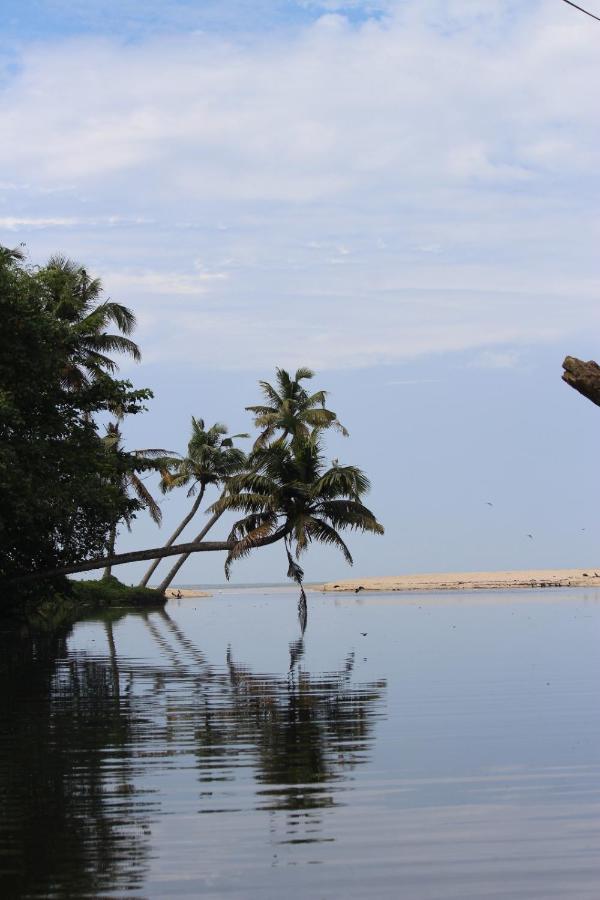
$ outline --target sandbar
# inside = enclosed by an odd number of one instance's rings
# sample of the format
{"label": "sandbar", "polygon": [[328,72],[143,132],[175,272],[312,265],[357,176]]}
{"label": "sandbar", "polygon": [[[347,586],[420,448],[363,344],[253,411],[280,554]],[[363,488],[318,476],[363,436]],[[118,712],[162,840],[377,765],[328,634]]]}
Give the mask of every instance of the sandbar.
{"label": "sandbar", "polygon": [[209,592],[197,589],[181,588],[174,587],[176,588],[168,588],[165,592],[166,597],[175,599],[184,598],[189,598],[210,597],[213,595]]}
{"label": "sandbar", "polygon": [[439,591],[446,590],[459,591],[522,588],[574,587],[600,587],[600,564],[594,567],[573,569],[534,569],[513,571],[412,574],[395,576],[347,579],[329,582],[320,586],[321,590],[326,592],[393,591]]}

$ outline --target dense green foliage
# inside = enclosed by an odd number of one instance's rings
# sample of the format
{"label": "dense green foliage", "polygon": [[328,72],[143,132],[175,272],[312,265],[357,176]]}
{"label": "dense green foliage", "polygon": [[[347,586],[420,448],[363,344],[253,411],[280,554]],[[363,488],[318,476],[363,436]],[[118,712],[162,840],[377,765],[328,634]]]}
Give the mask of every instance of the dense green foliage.
{"label": "dense green foliage", "polygon": [[162,605],[165,601],[164,594],[160,591],[146,587],[125,585],[112,575],[98,580],[71,581],[69,585],[70,594],[81,604],[95,608],[121,606],[143,606]]}
{"label": "dense green foliage", "polygon": [[[0,418],[0,580],[5,581],[18,574],[57,567],[102,554],[106,549],[110,526],[122,517],[133,515],[140,504],[121,491],[122,476],[133,466],[130,455],[124,452],[108,453],[93,416],[117,408],[129,414],[139,411],[151,392],[133,390],[129,382],[115,380],[108,371],[112,365],[92,357],[86,370],[86,352],[96,353],[91,347],[89,321],[81,342],[75,309],[90,314],[90,299],[69,291],[70,272],[62,281],[63,297],[70,296],[71,317],[63,315],[55,302],[61,278],[55,270],[50,280],[48,270],[27,268],[19,254],[0,248]],[[79,367],[82,377],[75,378],[73,371]]]}

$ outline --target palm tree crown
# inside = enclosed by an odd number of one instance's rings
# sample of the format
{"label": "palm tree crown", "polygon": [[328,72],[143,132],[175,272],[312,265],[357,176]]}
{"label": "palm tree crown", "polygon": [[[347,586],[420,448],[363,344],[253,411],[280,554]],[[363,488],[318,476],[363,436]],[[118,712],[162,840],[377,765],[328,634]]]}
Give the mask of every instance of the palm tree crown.
{"label": "palm tree crown", "polygon": [[[64,374],[65,385],[72,389],[79,389],[89,384],[102,374],[115,372],[119,368],[109,354],[124,353],[139,362],[141,355],[138,346],[129,336],[135,328],[136,320],[132,311],[123,305],[109,300],[101,301],[102,285],[100,279],[92,279],[83,267],[61,256],[53,256],[37,276],[45,288],[46,304],[57,318],[69,325],[68,354],[69,362]],[[111,334],[106,330],[114,325],[121,334]]]}
{"label": "palm tree crown", "polygon": [[282,439],[265,448],[258,447],[249,458],[252,470],[234,476],[227,482],[224,494],[211,508],[215,513],[231,509],[244,515],[233,524],[229,539],[236,542],[226,558],[225,569],[228,578],[232,562],[249,554],[259,540],[279,532],[285,542],[288,564],[288,576],[301,586],[301,599],[305,596],[302,588],[303,572],[297,561],[313,540],[339,548],[348,563],[352,565],[352,555],[338,532],[346,529],[383,534],[383,528],[374,515],[361,501],[370,486],[367,476],[357,467],[336,465],[326,468],[317,431],[305,440],[285,443]]}
{"label": "palm tree crown", "polygon": [[217,484],[244,468],[247,458],[245,453],[233,445],[234,439],[247,438],[248,434],[240,434],[229,436],[227,427],[219,422],[206,429],[204,419],[192,417],[192,435],[188,443],[187,455],[180,459],[171,461],[171,465],[162,472],[161,489],[166,492],[178,487],[190,485],[186,496],[192,497],[199,488],[202,492],[209,484]]}
{"label": "palm tree crown", "polygon": [[293,379],[285,369],[276,368],[276,388],[267,381],[259,381],[267,405],[247,406],[246,410],[254,413],[254,425],[262,431],[255,443],[255,448],[265,447],[279,431],[282,437],[294,440],[307,438],[314,429],[323,430],[334,427],[347,437],[348,432],[338,419],[334,412],[325,408],[327,392],[322,390],[310,394],[300,382],[314,378],[314,374],[310,369],[303,367],[297,370]]}
{"label": "palm tree crown", "polygon": [[[141,449],[132,451],[128,454],[130,465],[121,473],[121,488],[123,492],[133,494],[140,507],[148,510],[151,517],[156,524],[160,525],[162,520],[162,513],[160,507],[146,487],[140,473],[149,469],[155,471],[163,468],[166,461],[170,461],[169,451],[162,449]],[[123,453],[122,434],[118,423],[108,423],[104,443],[108,452]],[[130,528],[133,516],[130,512],[124,518],[126,525]]]}

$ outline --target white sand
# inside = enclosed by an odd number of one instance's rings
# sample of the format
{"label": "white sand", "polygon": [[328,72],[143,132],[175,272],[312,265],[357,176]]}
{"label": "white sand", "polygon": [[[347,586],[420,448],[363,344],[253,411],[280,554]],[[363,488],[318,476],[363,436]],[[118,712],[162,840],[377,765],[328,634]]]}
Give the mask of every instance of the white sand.
{"label": "white sand", "polygon": [[535,569],[519,571],[478,572],[418,574],[372,578],[361,578],[341,580],[327,583],[321,586],[321,590],[329,592],[349,592],[362,588],[366,591],[418,591],[463,590],[557,587],[600,587],[600,564],[589,568],[579,569]]}
{"label": "white sand", "polygon": [[168,598],[187,598],[210,597],[213,595],[209,592],[196,589],[174,588],[168,588],[165,593]]}

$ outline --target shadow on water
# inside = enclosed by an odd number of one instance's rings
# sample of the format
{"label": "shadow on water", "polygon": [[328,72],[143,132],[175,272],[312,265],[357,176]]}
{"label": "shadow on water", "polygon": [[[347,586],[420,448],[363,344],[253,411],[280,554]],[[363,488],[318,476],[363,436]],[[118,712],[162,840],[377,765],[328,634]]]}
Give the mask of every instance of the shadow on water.
{"label": "shadow on water", "polygon": [[65,897],[120,896],[125,892],[142,893],[149,868],[160,847],[153,845],[153,831],[160,816],[177,810],[178,795],[167,776],[174,773],[185,779],[186,796],[194,795],[194,814],[245,811],[265,819],[265,831],[277,830],[272,817],[283,816],[282,843],[330,841],[321,813],[343,803],[343,787],[353,769],[368,759],[375,721],[380,714],[386,683],[354,684],[354,655],[350,652],[338,669],[314,676],[302,667],[305,621],[299,639],[289,644],[290,670],[282,674],[258,674],[238,661],[230,647],[222,666],[216,666],[165,611],[127,615],[128,630],[150,639],[159,656],[141,659],[119,651],[111,617],[102,620],[104,643],[99,651],[69,651],[67,635],[10,642],[2,649],[0,727],[0,788],[3,814],[0,823],[0,895],[9,897]]}

